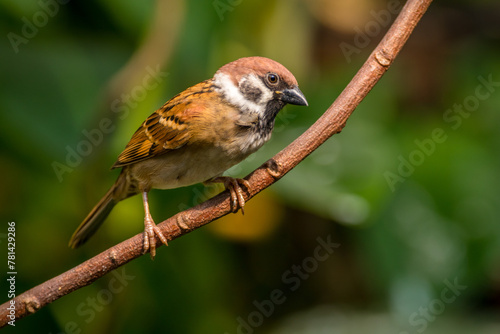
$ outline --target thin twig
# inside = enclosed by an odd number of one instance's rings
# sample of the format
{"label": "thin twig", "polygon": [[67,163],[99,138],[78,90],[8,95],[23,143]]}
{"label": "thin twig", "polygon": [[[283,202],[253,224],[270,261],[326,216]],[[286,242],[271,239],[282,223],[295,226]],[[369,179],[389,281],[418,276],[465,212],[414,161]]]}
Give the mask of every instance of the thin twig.
{"label": "thin twig", "polygon": [[[250,185],[244,200],[248,200],[281,178],[329,138],[343,129],[348,118],[392,63],[432,0],[409,0],[383,39],[372,53],[359,71],[340,95],[315,124],[310,127],[307,131],[265,164],[246,177]],[[20,318],[37,311],[57,299],[75,290],[88,285],[104,275],[142,255],[143,237],[141,233],[97,255],[72,269],[37,286],[15,297],[15,317]],[[229,192],[224,192],[207,201],[176,215],[158,225],[168,240],[173,240],[231,212]],[[9,301],[0,306],[0,327],[5,326],[9,320],[8,316]],[[162,244],[157,241],[157,248]]]}

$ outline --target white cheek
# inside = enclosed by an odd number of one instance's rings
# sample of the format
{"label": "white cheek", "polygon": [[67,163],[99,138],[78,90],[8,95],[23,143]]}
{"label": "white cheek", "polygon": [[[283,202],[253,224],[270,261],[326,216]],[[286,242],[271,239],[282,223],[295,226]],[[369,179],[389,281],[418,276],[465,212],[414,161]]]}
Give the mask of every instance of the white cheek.
{"label": "white cheek", "polygon": [[229,103],[233,104],[241,110],[253,113],[261,114],[264,112],[267,102],[273,98],[272,93],[263,83],[260,79],[253,74],[242,78],[239,83],[240,85],[245,81],[250,81],[252,86],[259,88],[262,93],[258,103],[248,100],[241,92],[239,87],[235,85],[229,76],[223,73],[217,73],[214,77],[216,85],[220,88],[221,93],[225,96]]}
{"label": "white cheek", "polygon": [[[240,80],[239,85],[243,84],[246,80],[252,86],[257,88],[261,91],[261,95],[258,101],[256,102],[248,100],[241,92],[240,88],[236,86],[227,74],[221,73],[217,73],[214,77],[216,86],[219,86],[219,92],[224,95],[228,102],[236,107],[245,113],[261,115],[265,113],[267,104],[273,97],[273,92],[265,86],[265,85],[256,75],[248,75]],[[250,134],[248,140],[242,141],[239,144],[239,151],[247,154],[251,154],[260,148],[263,144],[269,140],[272,132],[264,133],[257,131]],[[263,116],[258,117],[263,119]]]}
{"label": "white cheek", "polygon": [[240,80],[239,84],[241,87],[243,83],[248,82],[251,87],[253,87],[258,88],[261,93],[259,100],[255,103],[257,104],[265,107],[269,101],[273,98],[273,92],[268,88],[265,85],[260,78],[252,74],[251,75],[244,77]]}

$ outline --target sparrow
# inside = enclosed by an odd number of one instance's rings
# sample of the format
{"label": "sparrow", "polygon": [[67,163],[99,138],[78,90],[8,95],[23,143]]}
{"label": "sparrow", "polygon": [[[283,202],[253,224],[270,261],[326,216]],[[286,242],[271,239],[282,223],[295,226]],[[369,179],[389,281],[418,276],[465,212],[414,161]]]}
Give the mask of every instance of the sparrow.
{"label": "sparrow", "polygon": [[270,139],[277,114],[287,104],[307,106],[307,101],[292,73],[276,61],[262,57],[247,57],[238,59],[221,67],[212,78],[196,84],[173,97],[146,119],[132,137],[112,167],[122,169],[116,181],[78,227],[70,239],[69,246],[75,249],[87,241],[97,230],[117,203],[136,194],[141,194],[145,213],[144,226],[143,253],[149,252],[153,260],[156,253],[156,236],[167,246],[167,239],[154,222],[149,210],[148,193],[151,189],[171,189],[201,183],[222,183],[230,191],[232,212],[243,211],[245,203],[240,186],[249,187],[247,180],[221,176],[225,171],[259,149]]}

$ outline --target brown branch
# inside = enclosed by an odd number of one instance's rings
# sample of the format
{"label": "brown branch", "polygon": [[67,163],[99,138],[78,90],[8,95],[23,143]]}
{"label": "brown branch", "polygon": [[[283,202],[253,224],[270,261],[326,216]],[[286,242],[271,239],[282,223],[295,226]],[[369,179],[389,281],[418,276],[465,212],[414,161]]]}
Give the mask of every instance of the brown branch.
{"label": "brown branch", "polygon": [[[392,63],[432,0],[409,0],[383,39],[372,53],[359,71],[340,95],[315,124],[267,163],[246,177],[250,184],[245,200],[249,199],[281,178],[330,137],[343,129],[348,118]],[[15,298],[15,318],[21,318],[36,311],[57,299],[75,290],[90,284],[102,276],[142,255],[143,234],[141,233],[97,255],[74,268],[23,293]],[[176,215],[158,225],[169,240],[175,239],[231,212],[228,192],[224,192],[207,201]],[[0,306],[0,326],[5,326],[10,319],[8,318],[10,301]],[[157,247],[162,246],[158,240]]]}

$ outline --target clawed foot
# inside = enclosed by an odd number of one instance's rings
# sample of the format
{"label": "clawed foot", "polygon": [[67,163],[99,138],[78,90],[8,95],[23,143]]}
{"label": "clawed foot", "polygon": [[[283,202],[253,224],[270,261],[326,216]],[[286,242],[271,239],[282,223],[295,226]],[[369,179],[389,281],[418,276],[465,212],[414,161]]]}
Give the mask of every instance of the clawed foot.
{"label": "clawed foot", "polygon": [[243,215],[244,213],[245,200],[243,196],[243,192],[240,186],[241,185],[248,189],[250,188],[250,184],[247,180],[239,178],[225,177],[215,177],[208,182],[213,183],[223,183],[226,189],[230,190],[232,212],[236,213],[240,208]]}
{"label": "clawed foot", "polygon": [[159,236],[158,237],[162,242],[162,243],[168,246],[168,243],[166,238],[158,227],[154,222],[151,216],[146,215],[144,222],[145,227],[144,231],[143,254],[150,252],[151,259],[154,260],[156,253],[156,240],[155,236]]}

